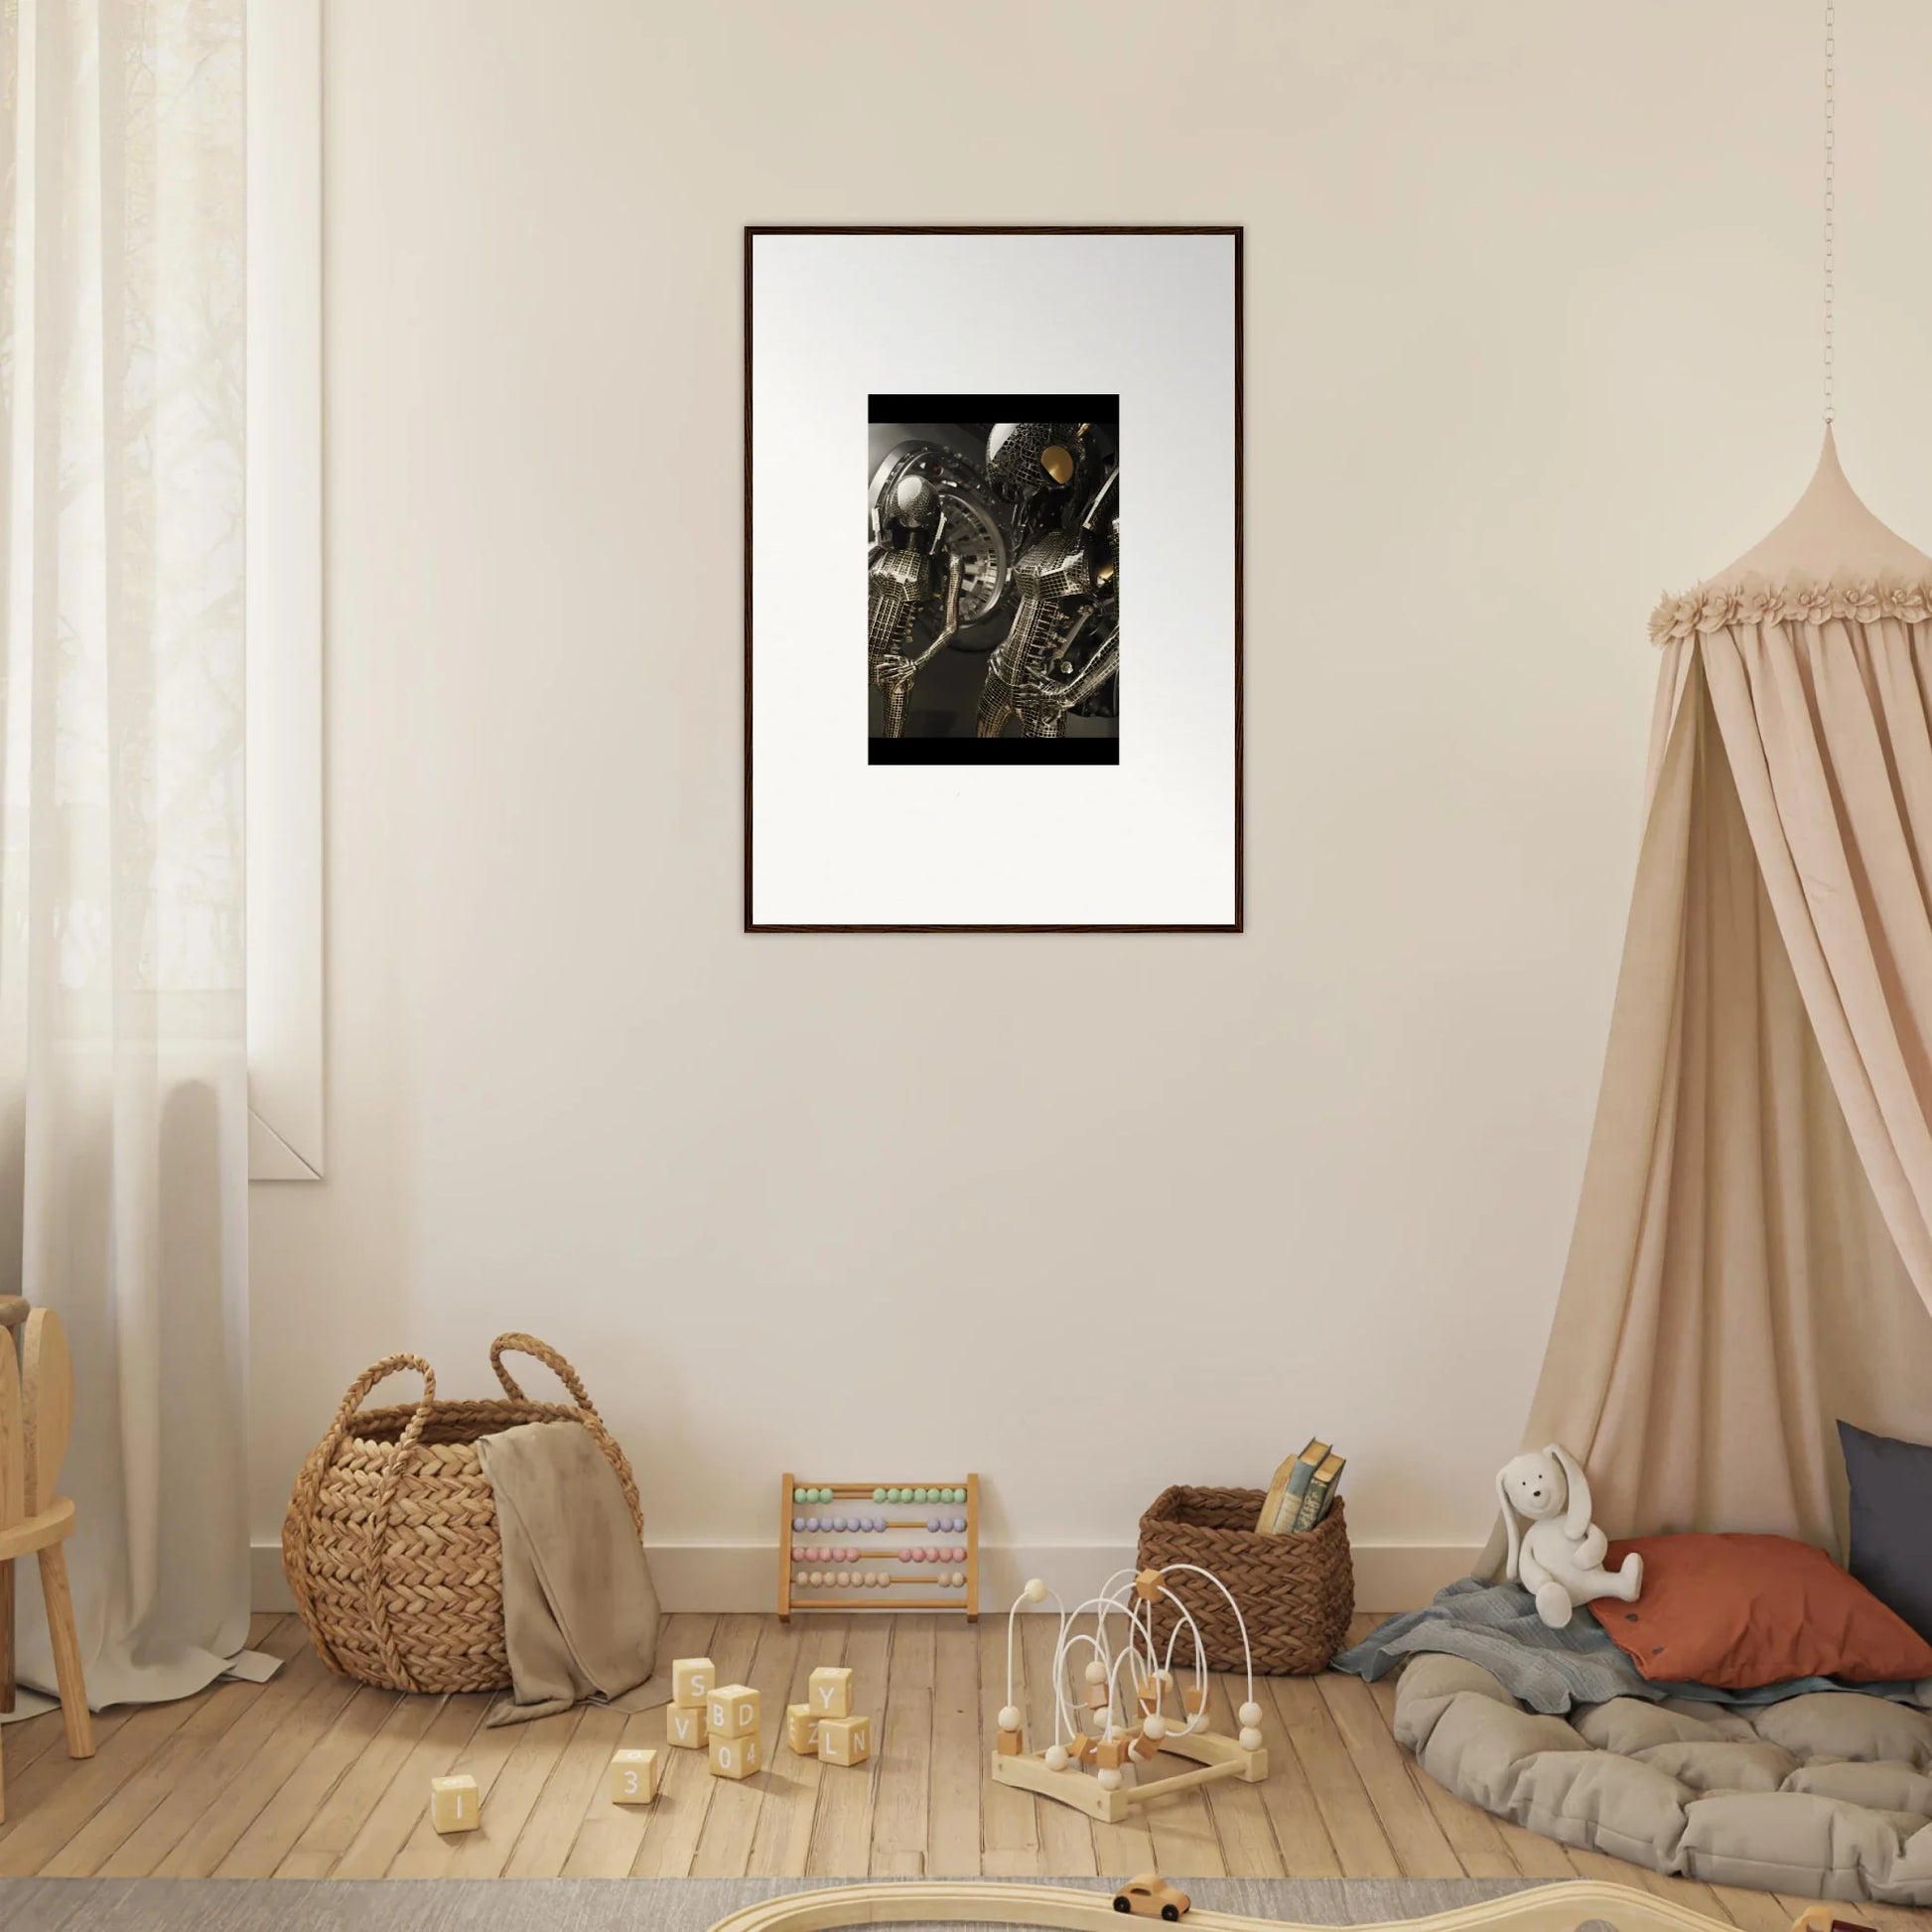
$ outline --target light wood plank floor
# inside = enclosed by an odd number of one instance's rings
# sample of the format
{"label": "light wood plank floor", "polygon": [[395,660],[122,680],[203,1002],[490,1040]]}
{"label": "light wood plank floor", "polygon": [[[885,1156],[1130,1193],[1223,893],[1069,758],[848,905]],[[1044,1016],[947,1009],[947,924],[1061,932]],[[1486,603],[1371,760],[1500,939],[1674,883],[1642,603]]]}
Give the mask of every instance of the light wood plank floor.
{"label": "light wood plank floor", "polygon": [[[1392,1738],[1393,1688],[1341,1676],[1268,1680],[1261,1693],[1272,1767],[1266,1782],[1188,1789],[1122,1827],[1097,1826],[1068,1808],[992,1784],[984,1772],[1005,1688],[1005,1622],[922,1616],[828,1618],[676,1615],[666,1621],[664,1655],[710,1654],[722,1676],[762,1690],[768,1770],[742,1785],[710,1778],[702,1754],[669,1751],[661,1798],[648,1810],[612,1807],[603,1795],[609,1755],[621,1745],[662,1743],[663,1717],[587,1709],[521,1726],[484,1730],[485,1697],[404,1697],[350,1685],[322,1668],[295,1617],[257,1618],[252,1641],[290,1661],[268,1686],[227,1682],[182,1704],[101,1714],[94,1759],[68,1759],[57,1713],[5,1727],[6,1823],[0,1826],[0,1874],[352,1877],[678,1874],[1118,1875],[1154,1866],[1173,1876],[1607,1877],[1673,1895],[1743,1932],[1785,1932],[1807,1901],[1660,1877],[1607,1858],[1571,1851],[1470,1808],[1426,1777]],[[806,1673],[828,1661],[853,1667],[857,1709],[876,1716],[877,1756],[850,1772],[797,1758],[779,1747],[784,1704],[804,1701]],[[445,1841],[427,1826],[427,1780],[460,1769],[475,1774],[485,1796],[481,1830]],[[1034,1617],[1023,1622],[1024,1703],[1034,1729],[1046,1720],[1051,1624]],[[1857,1915],[1892,1932],[1932,1932],[1932,1914],[1863,1906]],[[1216,1682],[1217,1725],[1232,1729],[1238,1681]]]}

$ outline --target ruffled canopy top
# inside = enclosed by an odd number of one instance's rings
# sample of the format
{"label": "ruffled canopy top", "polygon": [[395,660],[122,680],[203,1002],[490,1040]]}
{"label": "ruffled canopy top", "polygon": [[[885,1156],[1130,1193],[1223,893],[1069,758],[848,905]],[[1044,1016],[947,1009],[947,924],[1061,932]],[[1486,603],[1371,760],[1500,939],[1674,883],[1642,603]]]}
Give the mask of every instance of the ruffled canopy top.
{"label": "ruffled canopy top", "polygon": [[1828,424],[1817,469],[1799,502],[1769,535],[1723,571],[1681,596],[1665,596],[1651,617],[1652,640],[1661,644],[1731,624],[1785,621],[1818,624],[1834,619],[1871,623],[1887,617],[1914,624],[1932,620],[1932,558],[1896,534],[1863,503],[1847,480]]}

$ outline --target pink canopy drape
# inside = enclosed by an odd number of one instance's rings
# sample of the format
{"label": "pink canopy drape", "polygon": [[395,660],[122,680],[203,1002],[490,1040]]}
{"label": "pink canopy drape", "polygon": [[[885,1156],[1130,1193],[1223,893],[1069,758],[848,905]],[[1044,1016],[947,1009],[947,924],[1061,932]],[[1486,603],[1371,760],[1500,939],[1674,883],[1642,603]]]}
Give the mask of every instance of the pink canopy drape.
{"label": "pink canopy drape", "polygon": [[1835,1422],[1932,1442],[1932,561],[1885,530],[1849,490],[1829,439],[1817,479],[1793,517],[1729,573],[1660,608],[1654,628],[1663,646],[1646,824],[1599,1103],[1573,1243],[1526,1442],[1562,1442],[1587,1461],[1600,1521],[1614,1533],[1755,1528],[1842,1545],[1843,1499]]}

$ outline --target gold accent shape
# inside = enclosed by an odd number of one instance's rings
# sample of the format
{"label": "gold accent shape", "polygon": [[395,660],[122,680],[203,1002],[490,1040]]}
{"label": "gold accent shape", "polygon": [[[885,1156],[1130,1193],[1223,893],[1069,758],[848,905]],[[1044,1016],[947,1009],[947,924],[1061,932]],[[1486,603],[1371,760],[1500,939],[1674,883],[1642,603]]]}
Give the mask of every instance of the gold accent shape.
{"label": "gold accent shape", "polygon": [[1043,449],[1040,456],[1042,467],[1055,483],[1063,485],[1071,480],[1074,472],[1074,464],[1072,456],[1062,445],[1053,444]]}

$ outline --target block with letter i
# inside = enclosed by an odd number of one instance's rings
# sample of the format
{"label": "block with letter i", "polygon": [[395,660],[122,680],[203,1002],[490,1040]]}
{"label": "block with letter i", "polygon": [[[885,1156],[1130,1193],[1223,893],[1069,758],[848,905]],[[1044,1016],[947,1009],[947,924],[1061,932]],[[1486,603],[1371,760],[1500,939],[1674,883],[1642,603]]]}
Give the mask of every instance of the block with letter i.
{"label": "block with letter i", "polygon": [[786,1706],[786,1739],[788,1747],[793,1753],[803,1756],[817,1755],[818,1720],[814,1717],[808,1702]]}
{"label": "block with letter i", "polygon": [[691,1749],[703,1749],[706,1744],[707,1731],[706,1711],[703,1706],[685,1707],[674,1704],[666,1708],[666,1741],[669,1746]]}
{"label": "block with letter i", "polygon": [[820,1720],[845,1718],[850,1715],[853,1672],[851,1668],[826,1666],[813,1669],[808,1677],[808,1697],[812,1714]]}
{"label": "block with letter i", "polygon": [[819,1754],[821,1761],[831,1764],[849,1766],[863,1763],[871,1754],[871,1720],[866,1717],[848,1717],[821,1719],[819,1725]]}
{"label": "block with letter i", "polygon": [[716,1685],[716,1669],[710,1657],[673,1660],[673,1703],[680,1708],[690,1709],[704,1706]]}
{"label": "block with letter i", "polygon": [[478,1829],[481,1821],[481,1805],[479,1787],[475,1777],[467,1773],[430,1779],[432,1827],[440,1834],[454,1834]]}
{"label": "block with letter i", "polygon": [[609,1770],[609,1796],[612,1803],[627,1805],[652,1803],[657,1795],[660,1759],[658,1751],[648,1748],[623,1748],[614,1753]]}
{"label": "block with letter i", "polygon": [[710,1771],[714,1776],[736,1780],[751,1776],[760,1768],[761,1758],[759,1736],[755,1729],[738,1735],[711,1735],[708,1744]]}
{"label": "block with letter i", "polygon": [[706,1727],[709,1738],[736,1737],[756,1734],[759,1728],[761,1693],[743,1684],[715,1688],[706,1703]]}

